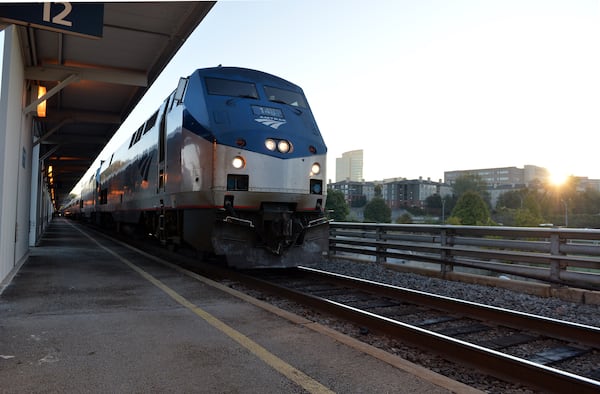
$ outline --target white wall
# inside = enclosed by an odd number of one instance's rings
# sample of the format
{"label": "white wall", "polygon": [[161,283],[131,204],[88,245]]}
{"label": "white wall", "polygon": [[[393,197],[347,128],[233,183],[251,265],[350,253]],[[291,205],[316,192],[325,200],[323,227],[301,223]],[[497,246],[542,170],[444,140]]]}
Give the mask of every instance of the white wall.
{"label": "white wall", "polygon": [[8,276],[11,271],[27,258],[28,253],[30,196],[31,192],[31,170],[32,150],[31,117],[23,115],[23,109],[26,102],[26,90],[24,74],[24,64],[21,54],[19,38],[14,26],[9,26],[4,31],[2,74],[0,90],[0,282]]}

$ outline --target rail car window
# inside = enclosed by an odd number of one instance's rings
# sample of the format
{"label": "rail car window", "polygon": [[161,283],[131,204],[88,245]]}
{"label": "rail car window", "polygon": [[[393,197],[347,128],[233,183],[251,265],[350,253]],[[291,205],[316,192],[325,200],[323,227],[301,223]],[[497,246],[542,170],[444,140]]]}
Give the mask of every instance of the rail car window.
{"label": "rail car window", "polygon": [[174,102],[175,102],[175,93],[172,93],[168,100],[169,100],[168,107],[168,111],[170,112],[172,110]]}
{"label": "rail car window", "polygon": [[140,126],[136,132],[135,137],[134,144],[138,142],[140,140],[142,133],[143,129],[143,125],[141,126]]}
{"label": "rail car window", "polygon": [[136,133],[138,132],[134,132],[132,135],[131,140],[129,146],[130,149],[134,144],[135,142]]}
{"label": "rail car window", "polygon": [[247,82],[229,80],[214,78],[205,78],[208,93],[212,95],[219,95],[257,99],[259,98],[255,84]]}
{"label": "rail car window", "polygon": [[151,129],[155,124],[157,119],[158,113],[158,111],[156,111],[148,120],[145,125],[144,131],[143,134],[146,134],[150,128]]}
{"label": "rail car window", "polygon": [[269,101],[286,104],[303,108],[307,108],[307,104],[304,96],[300,93],[288,90],[265,86],[264,89]]}

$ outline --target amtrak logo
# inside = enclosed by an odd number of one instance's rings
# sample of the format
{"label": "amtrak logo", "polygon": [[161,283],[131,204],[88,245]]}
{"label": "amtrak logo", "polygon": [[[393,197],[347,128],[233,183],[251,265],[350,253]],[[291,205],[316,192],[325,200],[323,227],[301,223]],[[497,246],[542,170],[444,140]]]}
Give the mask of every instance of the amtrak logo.
{"label": "amtrak logo", "polygon": [[253,119],[256,121],[266,126],[268,126],[274,129],[278,129],[281,126],[287,122],[285,120],[272,117],[261,116],[261,117]]}

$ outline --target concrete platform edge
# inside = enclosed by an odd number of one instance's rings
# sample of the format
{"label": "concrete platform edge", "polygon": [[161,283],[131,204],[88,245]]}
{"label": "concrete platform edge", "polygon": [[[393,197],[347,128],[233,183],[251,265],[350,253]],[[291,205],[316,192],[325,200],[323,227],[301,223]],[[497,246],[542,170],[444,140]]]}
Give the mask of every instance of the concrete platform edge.
{"label": "concrete platform edge", "polygon": [[268,312],[285,319],[295,324],[301,325],[318,333],[329,337],[347,346],[415,376],[432,384],[452,392],[480,394],[484,392],[477,389],[432,371],[358,340],[305,318],[255,298],[174,264],[168,262],[160,258],[119,241],[116,242],[141,254],[156,262],[197,280],[205,284],[251,304]]}
{"label": "concrete platform edge", "polygon": [[396,368],[404,371],[418,377],[435,385],[456,393],[484,393],[482,391],[422,367],[371,345],[365,343],[315,322],[252,297],[244,293],[228,287],[180,267],[172,266],[182,273],[193,277],[208,285],[218,289],[264,310],[288,320],[293,323],[301,325],[318,333],[329,337],[345,345],[371,356]]}

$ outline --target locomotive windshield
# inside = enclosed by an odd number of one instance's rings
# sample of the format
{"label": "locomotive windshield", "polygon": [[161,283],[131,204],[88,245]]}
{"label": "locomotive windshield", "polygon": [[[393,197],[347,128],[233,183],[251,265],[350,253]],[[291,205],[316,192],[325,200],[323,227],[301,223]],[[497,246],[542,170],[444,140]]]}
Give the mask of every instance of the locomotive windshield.
{"label": "locomotive windshield", "polygon": [[271,87],[265,86],[264,89],[269,101],[286,104],[303,108],[307,108],[306,100],[303,95],[297,92],[282,89]]}
{"label": "locomotive windshield", "polygon": [[205,78],[208,93],[214,95],[219,95],[250,98],[254,99],[258,99],[258,95],[255,84],[251,83],[238,81],[214,78]]}

